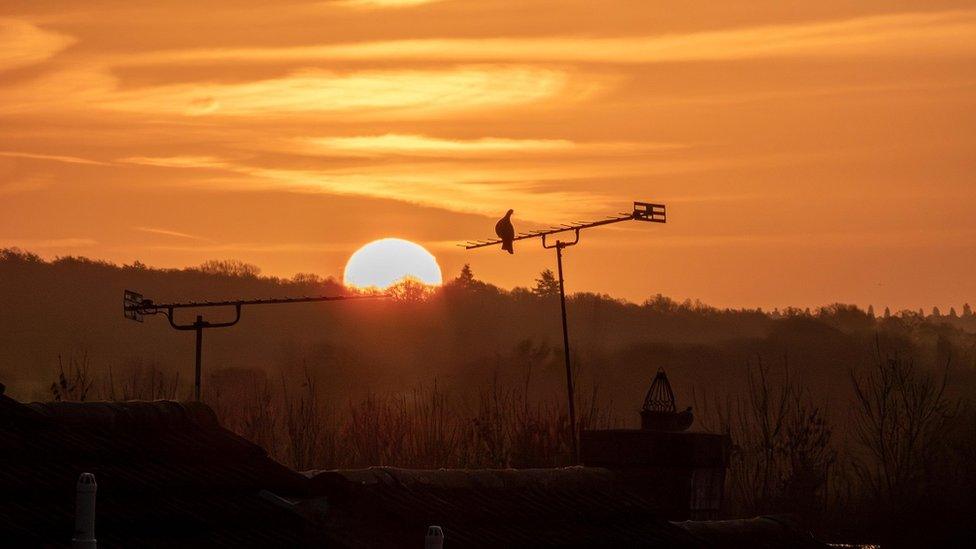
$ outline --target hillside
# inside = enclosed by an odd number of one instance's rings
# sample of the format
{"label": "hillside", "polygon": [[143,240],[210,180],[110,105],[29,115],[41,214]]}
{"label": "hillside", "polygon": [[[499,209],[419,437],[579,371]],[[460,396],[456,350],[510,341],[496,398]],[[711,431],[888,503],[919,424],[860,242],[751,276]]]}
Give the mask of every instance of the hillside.
{"label": "hillside", "polygon": [[[462,394],[494,377],[521,381],[528,373],[535,391],[559,391],[562,383],[558,300],[544,287],[506,291],[479,281],[469,271],[422,301],[402,300],[246,307],[240,324],[229,329],[207,331],[204,340],[204,373],[209,376],[226,369],[257,370],[275,378],[305,368],[316,375],[326,394],[334,396],[394,392],[436,380],[442,388]],[[681,401],[691,399],[691,390],[733,390],[742,385],[745,368],[763,361],[779,372],[784,364],[816,396],[832,400],[849,397],[849,370],[873,362],[880,345],[884,353],[910,357],[927,369],[953,358],[953,384],[958,390],[972,381],[975,320],[971,312],[961,317],[924,317],[910,311],[881,320],[851,306],[832,305],[813,312],[794,311],[767,313],[756,310],[720,310],[696,303],[677,303],[658,295],[638,305],[602,295],[574,294],[568,304],[573,351],[583,387],[595,387],[627,416],[638,407],[649,381],[659,366],[668,369]],[[193,336],[170,328],[162,314],[137,324],[121,317],[122,290],[134,289],[157,301],[254,298],[344,293],[344,289],[334,280],[305,275],[289,280],[260,276],[251,267],[232,262],[213,262],[201,268],[162,270],[140,265],[117,265],[71,257],[48,262],[26,253],[9,250],[0,253],[0,375],[10,392],[26,399],[45,399],[58,371],[58,360],[86,360],[95,375],[149,366],[180,378],[180,391],[188,391],[192,372]],[[207,319],[218,320],[232,311],[207,311]],[[532,373],[525,362],[529,355],[539,367]]]}

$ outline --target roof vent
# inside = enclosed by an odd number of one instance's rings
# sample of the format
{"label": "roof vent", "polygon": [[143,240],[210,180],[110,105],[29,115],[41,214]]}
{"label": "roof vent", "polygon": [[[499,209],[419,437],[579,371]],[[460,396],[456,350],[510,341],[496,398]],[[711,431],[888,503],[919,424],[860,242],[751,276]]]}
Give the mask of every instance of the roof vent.
{"label": "roof vent", "polygon": [[94,534],[95,512],[95,503],[97,486],[94,475],[90,473],[81,473],[76,485],[76,504],[75,531],[72,540],[72,549],[96,549],[97,543]]}
{"label": "roof vent", "polygon": [[439,526],[433,525],[428,527],[428,529],[425,540],[425,549],[442,549],[444,542],[444,534],[443,529]]}

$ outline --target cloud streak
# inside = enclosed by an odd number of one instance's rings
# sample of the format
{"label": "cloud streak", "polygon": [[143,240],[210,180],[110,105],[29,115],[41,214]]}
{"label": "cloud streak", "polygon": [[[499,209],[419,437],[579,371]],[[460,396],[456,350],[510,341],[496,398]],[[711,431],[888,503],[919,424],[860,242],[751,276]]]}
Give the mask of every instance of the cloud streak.
{"label": "cloud streak", "polygon": [[577,62],[623,64],[728,60],[788,57],[806,57],[928,55],[976,55],[976,10],[950,11],[877,15],[830,21],[744,27],[720,30],[648,36],[600,37],[442,38],[379,41],[306,46],[250,48],[214,48],[156,52],[131,56],[119,61],[124,64],[239,62],[277,62],[323,60],[361,61],[392,60],[471,62]]}
{"label": "cloud streak", "polygon": [[603,153],[649,151],[663,151],[681,149],[684,145],[667,143],[611,142],[590,142],[582,143],[564,139],[521,139],[490,137],[471,139],[452,139],[413,134],[386,134],[371,136],[325,137],[297,138],[290,143],[290,149],[311,154],[348,154],[358,156],[373,156],[396,155],[427,157],[449,156],[455,158],[472,157],[529,156],[561,155],[579,153]]}
{"label": "cloud streak", "polygon": [[407,8],[420,6],[426,4],[434,4],[445,0],[340,0],[334,3],[341,7],[362,8]]}
{"label": "cloud streak", "polygon": [[30,23],[18,19],[0,18],[0,71],[23,67],[43,62],[60,52],[75,42],[74,38],[63,34],[42,29]]}
{"label": "cloud streak", "polygon": [[33,160],[41,160],[58,162],[75,164],[96,165],[108,165],[108,163],[74,156],[58,155],[32,153],[16,151],[0,151],[0,156],[15,158],[21,158]]}
{"label": "cloud streak", "polygon": [[133,227],[135,230],[147,233],[179,238],[181,239],[194,240],[208,242],[214,242],[213,240],[183,232],[153,227]]}
{"label": "cloud streak", "polygon": [[[608,199],[600,190],[577,191],[556,189],[544,183],[548,180],[580,177],[588,173],[605,175],[613,170],[602,164],[577,164],[570,167],[525,165],[494,167],[490,161],[472,164],[438,163],[434,164],[412,163],[330,169],[296,169],[255,166],[209,157],[180,156],[157,158],[132,157],[119,161],[158,167],[209,170],[217,169],[235,175],[229,178],[203,178],[198,181],[206,186],[234,190],[260,190],[271,189],[310,193],[323,193],[388,199],[464,213],[490,214],[507,209],[513,203],[518,203],[525,218],[546,219],[555,209],[568,215],[585,215]],[[639,171],[638,167],[622,165],[615,168],[621,173]]]}
{"label": "cloud streak", "polygon": [[473,66],[444,70],[404,70],[339,73],[314,69],[301,70],[284,77],[240,83],[211,83],[201,82],[165,85],[120,91],[110,94],[101,101],[101,108],[124,111],[197,116],[221,115],[228,116],[246,116],[267,114],[366,113],[370,116],[385,116],[392,112],[410,116],[427,116],[473,109],[532,103],[554,96],[566,89],[568,76],[559,70],[521,66]]}

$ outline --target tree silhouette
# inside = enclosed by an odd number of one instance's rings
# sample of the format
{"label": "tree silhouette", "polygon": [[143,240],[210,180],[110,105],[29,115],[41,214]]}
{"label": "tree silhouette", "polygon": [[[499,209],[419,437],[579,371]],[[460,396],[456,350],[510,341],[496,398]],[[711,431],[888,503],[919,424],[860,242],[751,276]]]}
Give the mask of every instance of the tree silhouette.
{"label": "tree silhouette", "polygon": [[403,279],[387,289],[387,293],[393,296],[393,300],[408,302],[421,302],[430,298],[434,293],[434,288],[413,277],[404,277]]}
{"label": "tree silhouette", "polygon": [[291,278],[292,282],[299,284],[318,284],[324,281],[318,274],[312,273],[297,273]]}
{"label": "tree silhouette", "polygon": [[475,281],[474,276],[471,268],[469,264],[465,263],[462,268],[457,278],[458,283],[464,286],[470,286]]}
{"label": "tree silhouette", "polygon": [[535,279],[536,284],[532,291],[536,296],[543,297],[551,297],[559,295],[559,283],[551,269],[545,269],[540,274],[540,278]]}
{"label": "tree silhouette", "polygon": [[205,273],[219,275],[251,278],[256,277],[261,273],[261,269],[255,265],[238,260],[229,259],[227,260],[209,260],[200,265],[199,270]]}

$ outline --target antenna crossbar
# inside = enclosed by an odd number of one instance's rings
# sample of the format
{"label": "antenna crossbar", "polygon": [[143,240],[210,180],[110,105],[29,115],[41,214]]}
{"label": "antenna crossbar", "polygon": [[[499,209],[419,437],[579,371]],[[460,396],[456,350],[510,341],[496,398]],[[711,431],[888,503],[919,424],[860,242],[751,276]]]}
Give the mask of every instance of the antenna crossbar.
{"label": "antenna crossbar", "polygon": [[[144,315],[154,315],[161,314],[166,316],[172,328],[183,331],[194,331],[196,335],[194,379],[194,400],[199,401],[201,397],[202,363],[202,337],[204,329],[225,328],[236,325],[241,319],[242,307],[246,305],[256,305],[353,300],[383,298],[391,296],[384,294],[376,294],[349,296],[308,296],[242,300],[181,302],[173,303],[156,303],[137,292],[125,289],[123,297],[123,314],[125,318],[139,322],[143,321]],[[195,322],[180,324],[176,322],[174,309],[217,307],[235,307],[235,317],[231,320],[223,322],[211,322],[204,320],[203,315],[197,314]]]}
{"label": "antenna crossbar", "polygon": [[[515,241],[541,237],[544,238],[549,235],[573,231],[577,232],[584,229],[632,220],[660,223],[666,223],[666,205],[639,202],[635,202],[633,211],[629,213],[624,212],[617,215],[594,221],[582,221],[556,226],[541,230],[533,230],[517,234],[513,239]],[[500,245],[503,240],[497,239],[470,241],[457,245],[466,249],[472,249]]]}
{"label": "antenna crossbar", "polygon": [[371,299],[389,297],[386,293],[377,295],[345,296],[311,296],[257,299],[248,300],[214,301],[185,302],[171,303],[156,303],[149,299],[142,299],[127,301],[123,311],[138,312],[151,314],[155,311],[166,309],[216,307],[293,303],[335,301],[365,299]]}
{"label": "antenna crossbar", "polygon": [[[575,395],[568,329],[562,255],[565,248],[578,244],[580,240],[580,232],[585,229],[632,220],[659,223],[666,223],[666,207],[662,204],[635,202],[632,212],[624,212],[595,221],[577,221],[567,224],[561,224],[545,229],[518,233],[512,240],[523,240],[540,237],[543,248],[556,250],[563,339],[563,351],[566,373],[568,406],[571,437],[571,451],[574,462],[579,460],[578,436],[575,409]],[[502,239],[472,240],[458,245],[467,249],[480,248],[502,244]],[[553,243],[547,242],[547,236],[567,232],[573,232],[573,240],[557,240]]]}

